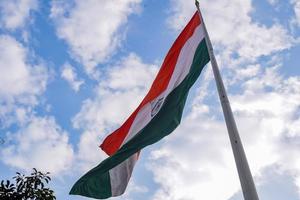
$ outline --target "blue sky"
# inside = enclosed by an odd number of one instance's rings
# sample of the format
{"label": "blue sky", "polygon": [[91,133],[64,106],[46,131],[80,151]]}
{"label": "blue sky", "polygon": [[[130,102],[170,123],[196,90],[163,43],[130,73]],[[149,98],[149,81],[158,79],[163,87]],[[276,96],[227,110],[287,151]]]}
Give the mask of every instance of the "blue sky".
{"label": "blue sky", "polygon": [[[178,0],[161,1],[157,0],[88,0],[50,1],[28,0],[1,0],[0,5],[0,130],[0,179],[11,178],[16,171],[27,173],[34,167],[52,174],[53,180],[51,184],[59,200],[77,200],[86,198],[67,195],[71,186],[79,177],[107,157],[98,147],[104,137],[120,125],[139,103],[149,88],[168,50],[181,30],[195,11],[194,1]],[[300,199],[300,73],[299,65],[300,43],[300,0],[211,0],[201,2],[201,8],[212,40],[240,133],[260,198],[276,200],[283,199],[296,200]],[[167,138],[143,150],[125,195],[115,199],[130,200],[194,200],[198,199],[217,200],[242,200],[238,178],[210,65],[207,66],[190,93],[181,126]]]}

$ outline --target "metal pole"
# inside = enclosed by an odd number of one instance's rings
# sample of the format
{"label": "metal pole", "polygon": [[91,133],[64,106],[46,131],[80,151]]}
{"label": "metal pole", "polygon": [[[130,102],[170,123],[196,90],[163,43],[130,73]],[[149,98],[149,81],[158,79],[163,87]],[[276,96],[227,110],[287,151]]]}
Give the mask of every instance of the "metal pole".
{"label": "metal pole", "polygon": [[196,0],[195,2],[203,27],[205,35],[206,40],[206,44],[208,49],[209,54],[214,75],[217,87],[220,100],[222,107],[225,120],[230,140],[235,160],[242,189],[244,198],[246,200],[257,200],[259,199],[251,173],[247,160],[243,147],[237,128],[226,92],[220,73],[217,62],[215,58],[213,48],[201,13],[199,6],[199,2]]}

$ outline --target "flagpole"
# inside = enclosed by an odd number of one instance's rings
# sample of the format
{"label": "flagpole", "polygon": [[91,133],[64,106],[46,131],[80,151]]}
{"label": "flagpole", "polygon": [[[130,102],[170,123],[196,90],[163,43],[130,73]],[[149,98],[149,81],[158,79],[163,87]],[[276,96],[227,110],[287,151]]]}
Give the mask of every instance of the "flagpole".
{"label": "flagpole", "polygon": [[217,87],[220,100],[222,107],[225,120],[233,152],[240,181],[243,193],[244,199],[247,200],[259,200],[258,196],[253,179],[247,160],[244,150],[237,128],[233,115],[231,108],[223,82],[220,73],[211,42],[201,13],[200,11],[199,2],[195,0],[195,2],[203,27],[206,39],[206,43],[208,50],[213,71]]}

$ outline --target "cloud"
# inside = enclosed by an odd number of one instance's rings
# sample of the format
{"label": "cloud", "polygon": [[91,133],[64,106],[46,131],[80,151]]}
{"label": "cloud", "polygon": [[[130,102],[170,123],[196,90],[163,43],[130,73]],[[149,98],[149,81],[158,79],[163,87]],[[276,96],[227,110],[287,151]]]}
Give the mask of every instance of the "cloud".
{"label": "cloud", "polygon": [[120,61],[114,67],[107,70],[107,79],[103,81],[103,86],[111,89],[126,90],[130,90],[136,88],[143,89],[150,87],[155,74],[157,71],[157,66],[143,63],[140,57],[133,53],[132,53]]}
{"label": "cloud", "polygon": [[[182,124],[165,142],[162,147],[152,152],[151,158],[148,164],[148,168],[153,172],[155,182],[159,184],[159,188],[154,194],[153,199],[158,200],[176,200],[183,199],[190,200],[199,199],[199,196],[204,199],[228,199],[239,187],[238,177],[233,169],[235,169],[234,163],[230,149],[226,148],[230,145],[224,131],[225,125],[207,117],[198,117],[196,118],[187,117]],[[217,187],[218,192],[215,191]]]}
{"label": "cloud", "polygon": [[[215,0],[207,2],[204,1],[200,3],[201,9],[213,43],[217,50],[221,50],[219,54],[227,54],[231,56],[235,54],[245,60],[254,60],[259,57],[269,55],[275,52],[281,51],[290,48],[295,41],[288,33],[286,29],[279,24],[274,24],[269,27],[266,26],[253,21],[251,17],[251,13],[253,10],[252,1],[250,0],[241,1],[237,0],[232,1]],[[172,10],[167,22],[172,29],[177,31],[182,29],[186,22],[196,10],[195,5],[182,0],[177,1],[171,0]]]}
{"label": "cloud", "polygon": [[7,29],[12,30],[13,30],[24,27],[26,24],[30,19],[30,12],[38,9],[38,1],[36,0],[2,0],[0,3],[0,24]]}
{"label": "cloud", "polygon": [[54,117],[34,117],[28,124],[20,129],[15,133],[8,133],[8,137],[10,138],[11,144],[1,149],[1,160],[6,164],[26,171],[30,171],[34,167],[39,170],[51,172],[54,176],[70,168],[73,160],[73,151],[72,147],[68,142],[68,134],[59,127],[55,121]]}
{"label": "cloud", "polygon": [[129,15],[138,11],[138,6],[141,0],[128,0],[118,1],[104,0],[106,1],[89,0],[85,1],[75,0],[72,5],[62,1],[52,1],[51,16],[56,25],[57,33],[58,37],[66,41],[66,42],[70,48],[70,52],[73,57],[84,65],[87,73],[92,76],[97,78],[97,72],[95,75],[95,67],[100,63],[104,62],[116,49],[120,44],[124,36],[124,24],[125,26]]}
{"label": "cloud", "polygon": [[298,26],[299,28],[300,24],[300,2],[296,0],[291,0],[292,5],[294,6],[294,10],[295,16],[292,21],[292,23]]}
{"label": "cloud", "polygon": [[105,155],[98,147],[104,136],[112,131],[120,125],[131,113],[138,105],[150,87],[158,68],[154,65],[143,63],[139,57],[133,53],[122,59],[114,65],[107,68],[103,75],[103,78],[95,90],[95,97],[85,100],[79,113],[73,118],[73,125],[75,128],[83,130],[78,147],[79,148],[78,157],[81,162],[84,169],[88,169],[103,159]]}
{"label": "cloud", "polygon": [[66,80],[74,91],[77,92],[79,91],[82,84],[84,84],[84,81],[80,79],[78,79],[77,75],[74,68],[68,63],[65,63],[62,68],[61,77]]}
{"label": "cloud", "polygon": [[5,126],[14,121],[24,122],[26,114],[30,112],[32,108],[38,104],[38,98],[45,90],[49,76],[49,72],[46,66],[40,62],[35,62],[38,64],[31,64],[30,60],[35,60],[35,58],[29,54],[29,51],[20,43],[10,36],[6,35],[0,35],[0,112],[1,126]]}
{"label": "cloud", "polygon": [[274,5],[278,4],[279,0],[267,0],[270,4],[274,6]]}

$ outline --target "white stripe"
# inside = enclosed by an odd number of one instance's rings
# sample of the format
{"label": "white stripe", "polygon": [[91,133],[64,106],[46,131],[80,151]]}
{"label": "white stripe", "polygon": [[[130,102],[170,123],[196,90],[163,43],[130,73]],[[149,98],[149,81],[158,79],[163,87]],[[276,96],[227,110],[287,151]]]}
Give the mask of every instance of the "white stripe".
{"label": "white stripe", "polygon": [[173,73],[170,81],[168,85],[167,92],[168,94],[182,82],[189,72],[195,55],[196,50],[199,44],[204,38],[205,36],[203,26],[200,24],[195,30],[192,36],[187,41],[183,47],[180,53]]}
{"label": "white stripe", "polygon": [[138,159],[138,153],[136,153],[115,167],[109,170],[110,180],[111,188],[111,192],[113,197],[122,195],[124,193],[129,181],[135,164]]}
{"label": "white stripe", "polygon": [[[149,123],[152,118],[151,115],[151,103],[147,103],[138,113],[133,122],[131,127],[130,128],[128,133],[121,146],[122,146],[127,142],[133,138],[139,131]],[[162,97],[165,97],[165,91],[164,91],[154,100],[152,101],[154,101]]]}
{"label": "white stripe", "polygon": [[[193,34],[186,42],[182,48],[180,53],[173,73],[168,85],[167,89],[160,94],[157,98],[153,100],[154,102],[162,97],[168,96],[171,91],[175,88],[182,82],[189,72],[191,67],[196,50],[199,44],[205,37],[203,28],[200,24],[195,30]],[[151,102],[145,105],[138,113],[134,120],[130,129],[121,146],[123,146],[127,142],[133,138],[138,132],[150,122],[153,116],[151,116]]]}

